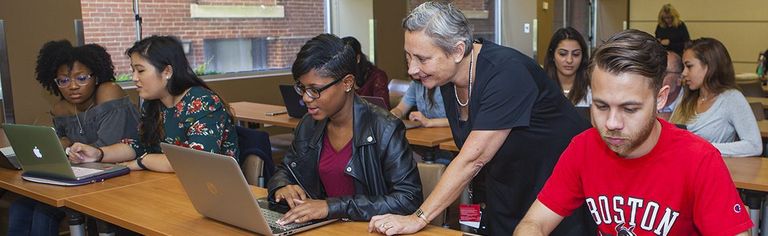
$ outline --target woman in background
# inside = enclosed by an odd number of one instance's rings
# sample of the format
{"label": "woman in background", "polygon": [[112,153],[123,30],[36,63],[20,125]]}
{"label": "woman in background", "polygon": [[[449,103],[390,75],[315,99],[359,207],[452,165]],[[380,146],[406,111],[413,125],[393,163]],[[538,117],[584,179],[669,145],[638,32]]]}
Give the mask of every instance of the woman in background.
{"label": "woman in background", "polygon": [[[426,88],[418,81],[411,81],[409,86],[398,105],[389,112],[400,118],[407,118],[404,116],[408,115],[408,120],[419,122],[420,126],[425,127],[445,127],[450,126],[446,117],[445,109],[442,98],[441,91],[437,89],[430,90]],[[418,110],[408,113],[415,105]]]}
{"label": "woman in background", "polygon": [[762,152],[762,141],[755,117],[745,97],[737,88],[732,61],[727,50],[723,44],[716,39],[708,38],[701,38],[692,41],[686,46],[683,56],[684,67],[682,76],[687,87],[683,99],[671,116],[670,121],[674,123],[687,125],[687,129],[712,143],[724,156],[759,156]]}
{"label": "woman in background", "polygon": [[551,40],[547,51],[544,68],[549,78],[554,79],[562,90],[564,95],[577,107],[589,107],[591,104],[591,91],[589,87],[590,82],[586,70],[589,61],[588,50],[586,43],[580,33],[573,28],[568,27],[559,29],[555,32]]}
{"label": "woman in background", "polygon": [[658,15],[657,24],[655,31],[655,36],[666,49],[674,52],[681,56],[686,42],[690,41],[690,36],[686,26],[680,18],[678,11],[670,4],[664,4]]}
{"label": "woman in background", "polygon": [[383,98],[386,104],[388,109],[391,107],[388,88],[389,80],[386,73],[371,63],[362,51],[360,42],[354,37],[349,36],[342,38],[343,42],[349,45],[353,48],[356,55],[356,61],[355,84],[357,87],[356,93],[361,96],[370,96]]}
{"label": "woman in background", "polygon": [[178,39],[168,36],[152,36],[135,43],[126,53],[131,58],[132,78],[136,84],[138,95],[145,100],[142,106],[141,124],[139,128],[139,139],[131,139],[124,142],[100,148],[78,142],[71,147],[70,160],[75,163],[100,161],[109,162],[121,162],[133,170],[142,170],[146,169],[162,172],[174,172],[166,157],[160,150],[159,143],[163,142],[176,145],[234,157],[238,157],[237,137],[233,118],[223,100],[204,83],[191,69]]}

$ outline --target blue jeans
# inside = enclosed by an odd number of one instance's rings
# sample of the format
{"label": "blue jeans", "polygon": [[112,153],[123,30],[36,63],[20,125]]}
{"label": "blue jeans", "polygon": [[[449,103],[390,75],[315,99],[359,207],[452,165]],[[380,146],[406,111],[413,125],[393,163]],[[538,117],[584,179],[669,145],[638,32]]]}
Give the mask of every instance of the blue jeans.
{"label": "blue jeans", "polygon": [[63,210],[46,204],[26,197],[21,197],[13,202],[9,209],[9,224],[8,235],[14,236],[19,235],[58,235],[60,223],[65,215]]}

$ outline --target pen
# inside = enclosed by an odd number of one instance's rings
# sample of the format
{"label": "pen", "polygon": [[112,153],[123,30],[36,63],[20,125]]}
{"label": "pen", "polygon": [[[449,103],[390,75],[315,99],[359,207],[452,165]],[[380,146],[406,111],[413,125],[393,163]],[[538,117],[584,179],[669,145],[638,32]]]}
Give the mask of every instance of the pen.
{"label": "pen", "polygon": [[273,116],[287,113],[287,110],[280,110],[282,111],[266,112],[265,115],[269,116]]}

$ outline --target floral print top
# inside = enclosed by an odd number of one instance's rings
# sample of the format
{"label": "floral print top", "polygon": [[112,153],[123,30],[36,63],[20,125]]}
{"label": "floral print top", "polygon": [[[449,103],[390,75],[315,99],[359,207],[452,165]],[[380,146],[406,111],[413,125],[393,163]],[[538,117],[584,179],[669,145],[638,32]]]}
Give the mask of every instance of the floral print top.
{"label": "floral print top", "polygon": [[[163,142],[180,146],[231,156],[237,158],[239,154],[235,126],[229,113],[220,98],[211,91],[202,87],[192,87],[176,105],[162,111],[164,131],[165,135]],[[131,145],[138,157],[146,153],[162,153],[159,145],[148,146],[135,140],[127,139],[122,142]]]}

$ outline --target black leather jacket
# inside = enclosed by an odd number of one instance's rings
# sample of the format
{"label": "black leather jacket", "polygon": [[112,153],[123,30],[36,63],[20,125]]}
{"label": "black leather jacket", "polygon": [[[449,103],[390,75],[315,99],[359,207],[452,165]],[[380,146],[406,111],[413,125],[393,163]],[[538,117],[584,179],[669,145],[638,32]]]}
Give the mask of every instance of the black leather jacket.
{"label": "black leather jacket", "polygon": [[412,157],[412,153],[405,135],[405,128],[402,122],[387,111],[365,101],[355,95],[353,109],[353,145],[352,156],[345,168],[345,173],[353,178],[355,195],[328,199],[318,174],[318,164],[328,119],[316,121],[308,115],[302,119],[295,131],[295,138],[289,151],[268,184],[269,198],[274,200],[275,191],[286,185],[300,185],[313,199],[326,199],[329,209],[328,218],[348,218],[352,220],[365,221],[376,215],[391,213],[400,215],[411,214],[419,207],[423,200],[421,183],[416,163]]}

